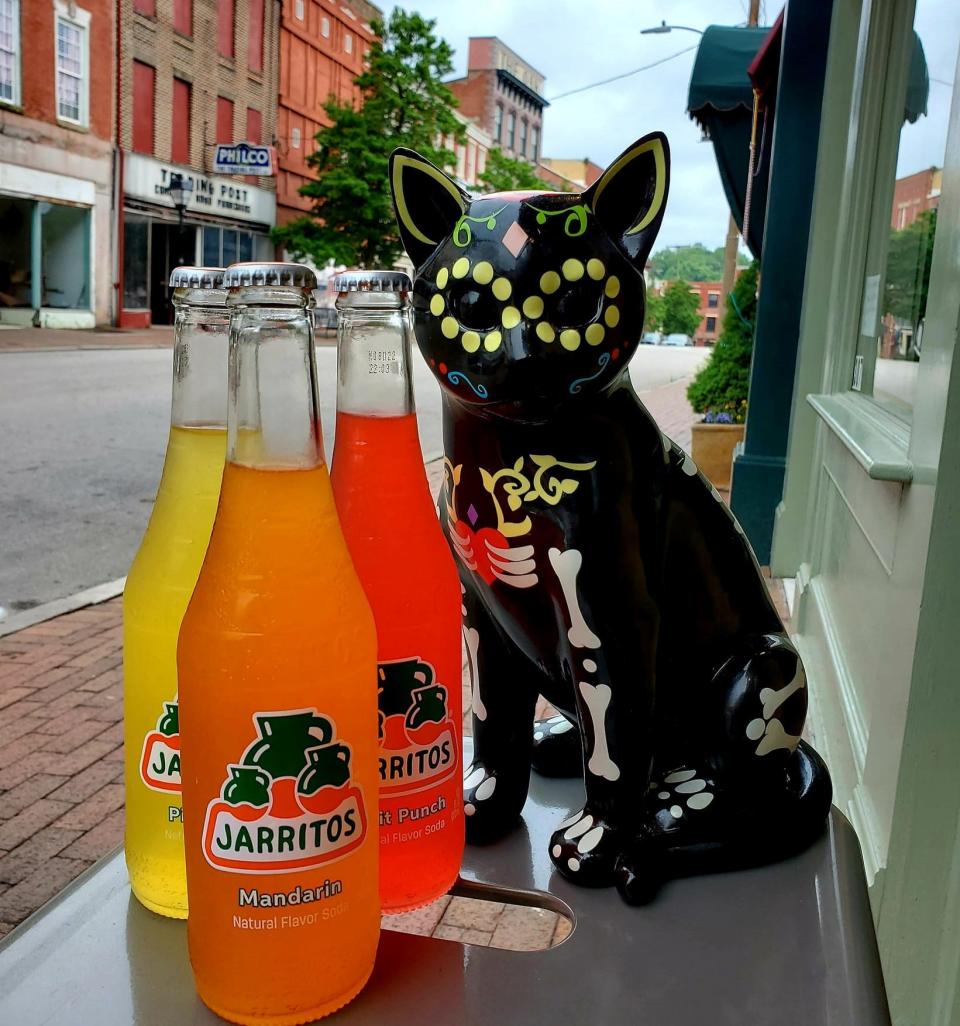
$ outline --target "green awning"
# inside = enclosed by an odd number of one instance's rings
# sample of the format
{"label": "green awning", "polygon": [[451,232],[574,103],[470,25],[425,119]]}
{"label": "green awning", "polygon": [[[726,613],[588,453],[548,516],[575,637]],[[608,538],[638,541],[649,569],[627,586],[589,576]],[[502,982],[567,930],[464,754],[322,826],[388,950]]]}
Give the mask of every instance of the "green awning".
{"label": "green awning", "polygon": [[[687,110],[712,142],[724,190],[732,213],[742,230],[753,107],[753,90],[747,70],[771,32],[769,27],[731,27],[714,25],[706,28],[699,46],[690,81]],[[772,114],[775,100],[775,96],[767,98],[767,123],[762,112],[758,126],[757,151],[751,202],[749,233],[745,241],[753,254],[759,257],[763,239],[773,131]],[[926,113],[929,77],[920,38],[915,35],[903,117],[912,123]]]}

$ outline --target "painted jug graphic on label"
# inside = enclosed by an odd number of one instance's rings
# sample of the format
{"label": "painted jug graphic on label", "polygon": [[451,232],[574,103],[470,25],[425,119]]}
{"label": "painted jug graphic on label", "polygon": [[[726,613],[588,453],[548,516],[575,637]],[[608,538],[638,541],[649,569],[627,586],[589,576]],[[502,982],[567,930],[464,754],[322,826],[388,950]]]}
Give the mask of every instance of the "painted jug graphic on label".
{"label": "painted jug graphic on label", "polygon": [[176,699],[172,702],[164,702],[164,712],[160,717],[155,730],[148,733],[144,740],[140,765],[140,775],[143,782],[147,787],[156,791],[181,793],[179,718],[178,703]]}
{"label": "painted jug graphic on label", "polygon": [[213,868],[233,872],[273,874],[317,867],[342,857],[362,844],[367,826],[362,788],[351,783],[351,746],[337,740],[334,722],[313,708],[304,709],[255,713],[252,718],[257,735],[236,763],[226,765],[227,773],[220,796],[207,805],[202,838],[204,857]]}
{"label": "painted jug graphic on label", "polygon": [[456,769],[456,726],[449,714],[447,687],[435,681],[435,667],[417,657],[378,663],[379,690],[380,794],[394,797],[419,791],[446,780]]}

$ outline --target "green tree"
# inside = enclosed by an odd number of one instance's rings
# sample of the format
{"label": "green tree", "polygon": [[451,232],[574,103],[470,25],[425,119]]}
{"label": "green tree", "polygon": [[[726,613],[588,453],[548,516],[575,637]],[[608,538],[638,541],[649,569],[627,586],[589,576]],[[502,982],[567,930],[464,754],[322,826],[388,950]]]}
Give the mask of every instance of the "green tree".
{"label": "green tree", "polygon": [[695,412],[728,413],[734,422],[743,422],[746,413],[757,301],[758,264],[754,262],[738,276],[724,316],[721,334],[708,359],[694,378],[687,390],[687,396]]}
{"label": "green tree", "polygon": [[[653,254],[650,260],[655,278],[663,280],[712,281],[722,281],[724,258],[723,246],[712,250],[699,243],[687,246],[680,246],[662,250]],[[737,266],[745,266],[748,260],[743,254],[738,252]]]}
{"label": "green tree", "polygon": [[664,299],[660,294],[647,290],[644,322],[643,327],[644,332],[662,331],[664,315]]}
{"label": "green tree", "polygon": [[693,336],[702,319],[698,313],[699,296],[690,290],[689,283],[683,279],[670,283],[663,292],[663,302],[662,329],[666,334],[679,333]]}
{"label": "green tree", "polygon": [[331,258],[346,265],[391,265],[402,251],[393,215],[388,184],[388,158],[395,145],[411,146],[441,168],[453,166],[455,155],[436,141],[451,136],[462,142],[466,134],[454,114],[457,99],[441,80],[453,70],[452,48],[435,34],[435,22],[395,7],[387,22],[375,20],[370,23],[378,38],[369,49],[366,69],[354,80],[364,98],[360,110],[331,97],[323,107],[332,124],[316,133],[317,148],[307,160],[317,177],[300,188],[300,193],[313,201],[313,213],[274,230],[271,238],[299,258],[309,257],[319,264]]}
{"label": "green tree", "polygon": [[488,152],[484,170],[478,179],[482,192],[495,192],[519,190],[534,190],[553,189],[551,185],[538,177],[533,166],[528,162],[508,157],[500,148],[493,148]]}
{"label": "green tree", "polygon": [[936,209],[922,212],[910,225],[901,230],[892,230],[889,245],[885,285],[885,312],[893,314],[896,318],[907,321],[915,327],[925,315],[937,215]]}

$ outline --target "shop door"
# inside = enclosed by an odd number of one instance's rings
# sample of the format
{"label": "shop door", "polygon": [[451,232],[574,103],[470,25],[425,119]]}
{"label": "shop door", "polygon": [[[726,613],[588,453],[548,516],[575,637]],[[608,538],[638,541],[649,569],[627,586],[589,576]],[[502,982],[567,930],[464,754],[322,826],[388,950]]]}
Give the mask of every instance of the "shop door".
{"label": "shop door", "polygon": [[151,233],[151,281],[150,296],[151,320],[153,325],[169,325],[173,323],[173,308],[168,284],[171,271],[177,266],[194,264],[196,259],[196,228],[192,226],[182,226],[153,221]]}

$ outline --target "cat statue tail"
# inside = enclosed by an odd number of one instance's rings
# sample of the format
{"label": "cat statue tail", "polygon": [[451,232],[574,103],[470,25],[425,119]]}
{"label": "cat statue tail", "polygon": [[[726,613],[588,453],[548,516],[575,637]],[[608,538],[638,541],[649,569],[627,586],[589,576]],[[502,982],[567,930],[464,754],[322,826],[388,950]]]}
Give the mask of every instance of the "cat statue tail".
{"label": "cat statue tail", "polygon": [[668,880],[685,876],[713,872],[742,870],[782,860],[806,849],[823,835],[832,800],[832,785],[829,771],[817,752],[804,741],[800,741],[787,766],[787,782],[782,801],[765,807],[762,816],[754,815],[741,819],[720,839],[687,840],[680,844],[668,834],[645,831],[637,836],[629,850],[619,857],[615,869],[616,888],[628,905],[648,904]]}

